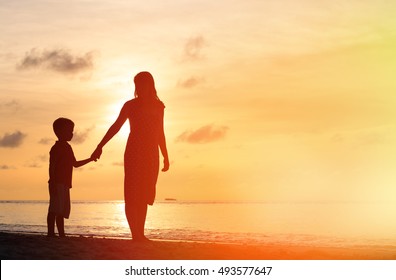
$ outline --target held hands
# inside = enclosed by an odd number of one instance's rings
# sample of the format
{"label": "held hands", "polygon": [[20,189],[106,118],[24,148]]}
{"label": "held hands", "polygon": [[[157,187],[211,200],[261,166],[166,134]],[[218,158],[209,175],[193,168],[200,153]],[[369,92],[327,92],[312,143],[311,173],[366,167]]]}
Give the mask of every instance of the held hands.
{"label": "held hands", "polygon": [[165,158],[163,163],[164,165],[162,171],[163,172],[165,172],[169,170],[169,159],[167,158]]}
{"label": "held hands", "polygon": [[96,160],[100,159],[100,157],[102,153],[102,148],[98,147],[97,147],[93,153],[92,152],[91,159],[93,159],[94,161],[98,161]]}

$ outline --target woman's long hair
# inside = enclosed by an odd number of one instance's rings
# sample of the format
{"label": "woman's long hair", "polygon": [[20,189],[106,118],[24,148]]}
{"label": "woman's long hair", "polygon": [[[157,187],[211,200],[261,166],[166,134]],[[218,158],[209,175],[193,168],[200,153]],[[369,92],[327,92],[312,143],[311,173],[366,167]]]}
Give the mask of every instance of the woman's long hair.
{"label": "woman's long hair", "polygon": [[147,101],[152,100],[159,100],[156,89],[155,90],[155,85],[153,77],[150,73],[145,71],[146,72],[141,72],[137,74],[134,78],[135,88],[134,96],[139,99]]}

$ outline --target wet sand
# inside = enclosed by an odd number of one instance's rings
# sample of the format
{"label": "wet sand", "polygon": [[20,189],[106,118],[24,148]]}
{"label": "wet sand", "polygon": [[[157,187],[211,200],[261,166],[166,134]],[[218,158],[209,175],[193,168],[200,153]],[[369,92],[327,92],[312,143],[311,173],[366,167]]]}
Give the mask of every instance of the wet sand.
{"label": "wet sand", "polygon": [[130,240],[106,238],[97,238],[78,236],[69,236],[65,238],[48,238],[43,235],[0,232],[0,256],[2,260],[396,260],[396,246],[354,246],[344,247],[291,245],[287,244],[231,244],[156,240],[146,243],[135,243]]}

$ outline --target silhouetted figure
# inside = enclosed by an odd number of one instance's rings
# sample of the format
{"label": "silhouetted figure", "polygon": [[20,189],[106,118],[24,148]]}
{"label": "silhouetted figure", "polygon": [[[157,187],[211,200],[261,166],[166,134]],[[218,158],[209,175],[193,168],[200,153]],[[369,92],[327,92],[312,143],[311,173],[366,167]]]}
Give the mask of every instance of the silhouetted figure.
{"label": "silhouetted figure", "polygon": [[123,106],[117,119],[107,132],[92,155],[95,159],[100,158],[103,146],[119,131],[128,118],[131,130],[128,139],[124,155],[124,188],[125,210],[133,241],[149,241],[144,235],[144,229],[148,205],[152,205],[154,203],[156,191],[156,186],[159,170],[159,148],[164,158],[164,165],[162,171],[167,171],[169,168],[169,162],[163,125],[164,110],[165,106],[159,99],[156,91],[153,76],[148,72],[141,72],[135,76],[134,80],[135,86],[135,98],[126,102]]}
{"label": "silhouetted figure", "polygon": [[79,167],[97,159],[91,158],[79,161],[76,161],[72,148],[67,142],[71,140],[73,136],[74,124],[71,120],[64,118],[59,118],[53,122],[53,129],[58,139],[58,140],[52,147],[50,151],[49,176],[49,194],[50,198],[47,219],[48,237],[54,237],[55,235],[54,229],[56,224],[58,231],[59,237],[65,237],[64,226],[64,218],[69,218],[71,206],[70,197],[70,188],[72,188],[72,175],[73,167]]}

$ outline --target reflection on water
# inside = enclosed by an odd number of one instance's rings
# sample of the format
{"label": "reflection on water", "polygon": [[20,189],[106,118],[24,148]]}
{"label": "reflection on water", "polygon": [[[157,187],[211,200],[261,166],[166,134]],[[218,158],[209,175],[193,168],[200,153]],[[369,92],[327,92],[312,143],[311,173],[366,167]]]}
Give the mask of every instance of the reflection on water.
{"label": "reflection on water", "polygon": [[[151,238],[231,242],[248,242],[271,243],[281,242],[298,243],[319,243],[323,245],[329,244],[333,246],[338,244],[353,243],[372,245],[395,244],[396,238],[396,207],[394,203],[227,203],[159,202],[149,209],[146,230],[147,235]],[[122,201],[73,201],[71,217],[65,222],[66,233],[73,234],[130,237],[130,235],[124,212],[124,205]],[[46,233],[46,227],[47,201],[1,201],[0,206],[0,230],[37,232]]]}

